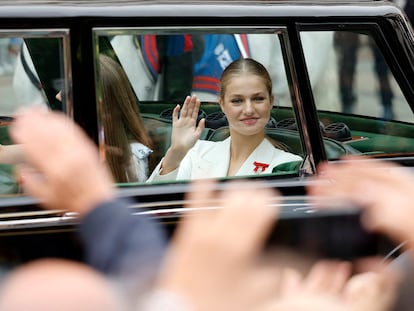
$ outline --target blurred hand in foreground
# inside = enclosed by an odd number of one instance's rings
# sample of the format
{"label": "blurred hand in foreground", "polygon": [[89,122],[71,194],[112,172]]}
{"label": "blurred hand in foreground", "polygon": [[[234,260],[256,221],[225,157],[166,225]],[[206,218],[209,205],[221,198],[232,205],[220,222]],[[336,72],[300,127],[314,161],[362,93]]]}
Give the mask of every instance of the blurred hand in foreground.
{"label": "blurred hand in foreground", "polygon": [[[187,196],[189,207],[193,209],[181,222],[165,260],[158,285],[163,291],[175,294],[188,310],[261,310],[266,311],[305,310],[324,310],[379,311],[388,310],[393,301],[395,286],[394,278],[384,271],[368,272],[351,277],[351,264],[346,262],[330,261],[317,262],[304,277],[295,267],[297,262],[284,263],[279,260],[270,261],[265,259],[264,244],[277,218],[276,204],[279,197],[275,191],[267,189],[260,184],[250,183],[234,183],[224,190],[215,192],[213,182],[196,182]],[[211,209],[212,205],[222,207]],[[274,253],[273,257],[277,258],[278,253]]]}
{"label": "blurred hand in foreground", "polygon": [[27,108],[18,112],[10,130],[10,134],[14,142],[21,145],[26,160],[25,164],[19,167],[18,172],[24,191],[38,199],[46,208],[67,210],[84,214],[99,203],[114,198],[114,193],[112,179],[103,163],[99,160],[98,149],[82,130],[79,126],[62,113],[54,112],[49,112],[39,108]]}
{"label": "blurred hand in foreground", "polygon": [[[162,270],[159,285],[163,289],[183,297],[191,307],[190,310],[260,310],[259,306],[275,296],[278,285],[278,268],[271,265],[260,265],[258,261],[265,241],[276,219],[277,212],[271,203],[278,199],[276,193],[257,184],[248,183],[232,183],[227,190],[215,193],[213,182],[194,182],[191,189],[187,194],[187,198],[190,203],[187,207],[196,209],[184,217],[174,237]],[[214,206],[222,206],[217,209],[202,209]]]}
{"label": "blurred hand in foreground", "polygon": [[342,162],[335,164],[323,164],[319,166],[317,182],[313,183],[308,187],[308,194],[316,197],[317,202],[320,207],[329,207],[338,205],[338,202],[351,203],[363,209],[363,216],[362,220],[367,229],[383,232],[398,242],[408,240],[411,247],[414,234],[414,175],[406,169],[397,165],[388,162],[350,158],[345,158]]}

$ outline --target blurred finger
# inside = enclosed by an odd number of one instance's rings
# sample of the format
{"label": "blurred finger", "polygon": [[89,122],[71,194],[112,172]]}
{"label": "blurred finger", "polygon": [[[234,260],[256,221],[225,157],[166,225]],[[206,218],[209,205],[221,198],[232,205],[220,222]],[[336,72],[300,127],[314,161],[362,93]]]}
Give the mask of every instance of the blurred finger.
{"label": "blurred finger", "polygon": [[337,294],[342,290],[351,274],[351,267],[350,263],[346,262],[328,261],[319,261],[314,265],[306,278],[305,285],[305,291],[312,293],[328,293]]}
{"label": "blurred finger", "polygon": [[223,209],[215,223],[215,227],[218,232],[227,232],[222,238],[223,243],[227,243],[230,247],[235,256],[242,258],[248,261],[263,247],[264,242],[275,222],[277,217],[277,212],[276,203],[279,197],[276,192],[260,186],[260,184],[246,183],[241,183],[237,182],[230,185],[221,195],[221,200],[223,203]]}
{"label": "blurred finger", "polygon": [[280,294],[282,297],[285,296],[294,295],[298,293],[301,289],[301,283],[303,279],[303,276],[297,270],[290,268],[285,268],[282,270],[281,277],[281,281],[279,285],[280,289]]}
{"label": "blurred finger", "polygon": [[30,195],[39,199],[47,206],[48,199],[50,196],[50,189],[47,185],[47,181],[45,180],[44,176],[40,175],[39,172],[30,167],[26,165],[20,165],[17,170],[17,173],[21,182],[24,192]]}
{"label": "blurred finger", "polygon": [[177,238],[182,236],[184,239],[194,233],[199,232],[200,228],[204,228],[206,231],[213,220],[218,210],[211,209],[214,205],[219,203],[215,200],[216,196],[214,189],[215,189],[215,181],[211,180],[198,180],[192,182],[189,190],[186,195],[186,199],[188,203],[185,207],[193,210],[186,213],[183,217],[176,234]]}
{"label": "blurred finger", "polygon": [[272,303],[277,297],[281,281],[281,269],[276,266],[261,266],[254,270],[253,270],[251,275],[246,278],[245,282],[247,287],[246,290],[246,295],[250,294],[252,298],[246,300],[254,302],[253,303],[251,310],[255,309],[259,309],[260,304],[261,305],[265,306]]}
{"label": "blurred finger", "polygon": [[344,291],[344,296],[353,310],[357,311],[374,310],[390,310],[396,296],[396,280],[389,274],[385,273],[367,272],[369,273],[364,273],[354,276],[348,283]]}

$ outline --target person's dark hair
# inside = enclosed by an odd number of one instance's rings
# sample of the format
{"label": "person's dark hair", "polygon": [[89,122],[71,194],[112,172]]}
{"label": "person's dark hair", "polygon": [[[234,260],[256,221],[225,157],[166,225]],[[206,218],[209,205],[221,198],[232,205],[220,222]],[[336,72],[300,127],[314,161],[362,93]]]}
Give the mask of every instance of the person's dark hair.
{"label": "person's dark hair", "polygon": [[145,127],[138,108],[138,103],[130,85],[127,77],[120,64],[108,56],[104,55],[100,55],[100,76],[102,92],[102,103],[100,104],[102,123],[104,130],[105,152],[105,159],[111,171],[116,182],[127,182],[137,178],[135,171],[131,163],[131,155],[130,142],[136,141],[152,149],[152,141]]}
{"label": "person's dark hair", "polygon": [[228,66],[226,67],[221,76],[220,81],[220,91],[219,96],[224,99],[225,92],[229,81],[235,76],[239,76],[246,73],[254,75],[261,77],[264,81],[267,89],[269,93],[269,96],[272,96],[272,81],[268,72],[266,68],[260,63],[250,58],[242,58],[233,62]]}

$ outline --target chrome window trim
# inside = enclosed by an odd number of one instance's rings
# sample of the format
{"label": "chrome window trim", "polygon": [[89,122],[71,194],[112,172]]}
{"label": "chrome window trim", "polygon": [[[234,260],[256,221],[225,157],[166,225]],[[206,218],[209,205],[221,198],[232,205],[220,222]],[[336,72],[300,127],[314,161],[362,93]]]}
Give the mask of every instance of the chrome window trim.
{"label": "chrome window trim", "polygon": [[231,26],[227,25],[225,26],[178,26],[142,27],[138,26],[134,27],[93,27],[92,31],[94,34],[94,41],[101,35],[110,36],[123,35],[122,31],[135,31],[140,34],[153,34],[155,33],[165,35],[189,33],[213,33],[232,34],[236,33],[253,34],[269,34],[282,31],[287,31],[287,25],[279,25],[269,26],[261,25]]}

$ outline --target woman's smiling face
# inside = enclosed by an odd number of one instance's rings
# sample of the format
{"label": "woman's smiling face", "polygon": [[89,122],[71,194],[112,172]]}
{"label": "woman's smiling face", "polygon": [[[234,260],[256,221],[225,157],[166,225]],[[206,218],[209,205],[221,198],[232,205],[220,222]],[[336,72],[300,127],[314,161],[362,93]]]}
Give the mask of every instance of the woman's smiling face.
{"label": "woman's smiling face", "polygon": [[237,76],[233,76],[231,80],[226,86],[224,96],[219,99],[220,105],[228,120],[231,131],[242,135],[249,136],[260,133],[264,133],[264,129],[269,120],[273,101],[273,97],[266,86],[265,81],[261,76],[244,73]]}

